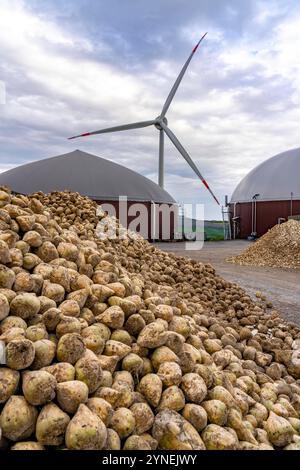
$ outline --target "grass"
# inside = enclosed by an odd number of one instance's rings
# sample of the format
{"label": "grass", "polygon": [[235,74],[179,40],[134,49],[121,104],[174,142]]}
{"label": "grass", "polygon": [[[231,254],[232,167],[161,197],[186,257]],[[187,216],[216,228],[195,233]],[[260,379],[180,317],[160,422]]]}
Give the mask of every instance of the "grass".
{"label": "grass", "polygon": [[210,241],[219,241],[224,240],[223,224],[222,226],[220,223],[220,227],[216,228],[207,227],[209,228],[206,228],[205,226],[205,240]]}
{"label": "grass", "polygon": [[[205,235],[204,240],[207,241],[219,241],[224,240],[223,222],[222,221],[206,220],[204,222],[204,231]],[[188,232],[195,232],[195,228],[197,232],[202,231],[200,227],[195,227],[195,226],[192,220],[193,219],[186,219],[185,222],[185,231]]]}
{"label": "grass", "polygon": [[[219,227],[204,227],[204,231],[205,235],[204,240],[207,241],[220,241],[224,240],[223,224]],[[198,233],[201,230],[197,230]]]}

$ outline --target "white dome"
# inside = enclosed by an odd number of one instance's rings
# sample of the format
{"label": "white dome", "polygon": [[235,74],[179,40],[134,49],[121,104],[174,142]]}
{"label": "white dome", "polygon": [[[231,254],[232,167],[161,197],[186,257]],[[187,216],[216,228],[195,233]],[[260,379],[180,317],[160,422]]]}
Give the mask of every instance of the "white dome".
{"label": "white dome", "polygon": [[293,199],[300,199],[300,148],[296,148],[279,154],[265,161],[248,173],[241,181],[236,188],[231,199],[231,203],[240,202],[250,202],[255,194],[259,194],[258,201],[271,201],[287,200],[291,199],[291,193],[293,193]]}

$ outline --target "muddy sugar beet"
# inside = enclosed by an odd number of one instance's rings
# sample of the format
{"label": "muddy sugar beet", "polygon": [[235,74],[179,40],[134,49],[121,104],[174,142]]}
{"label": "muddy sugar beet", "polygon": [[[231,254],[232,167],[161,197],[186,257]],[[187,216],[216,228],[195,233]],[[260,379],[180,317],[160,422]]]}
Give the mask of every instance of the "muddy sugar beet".
{"label": "muddy sugar beet", "polygon": [[285,322],[275,310],[265,308],[261,298],[255,303],[239,286],[230,283],[217,276],[212,266],[161,252],[137,235],[111,240],[99,236],[96,225],[105,217],[106,226],[124,232],[118,221],[97,210],[95,202],[72,192],[36,193],[30,196],[17,196],[2,188],[0,195],[0,342],[5,346],[6,364],[0,365],[0,447],[13,450],[69,449],[74,450],[252,450],[300,450],[300,332],[296,326]]}

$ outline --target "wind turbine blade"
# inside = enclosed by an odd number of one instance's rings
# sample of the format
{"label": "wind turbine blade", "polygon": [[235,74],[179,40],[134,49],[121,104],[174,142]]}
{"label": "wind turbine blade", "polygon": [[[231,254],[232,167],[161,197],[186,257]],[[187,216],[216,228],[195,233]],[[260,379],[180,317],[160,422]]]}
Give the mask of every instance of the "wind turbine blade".
{"label": "wind turbine blade", "polygon": [[128,130],[132,129],[136,129],[146,127],[152,125],[157,121],[153,120],[150,120],[152,121],[146,121],[123,125],[107,128],[100,130],[85,133],[71,137],[67,138],[70,140],[80,137],[84,137],[99,134]]}
{"label": "wind turbine blade", "polygon": [[193,49],[188,59],[182,69],[173,86],[162,109],[161,117],[165,116],[177,90],[188,67],[191,60],[194,54],[203,40],[207,34],[208,33],[205,33]]}
{"label": "wind turbine blade", "polygon": [[219,206],[220,204],[218,200],[210,188],[208,184],[189,155],[182,145],[170,129],[162,122],[161,125],[165,132],[168,136],[171,141],[186,161],[200,179],[206,188],[210,193]]}

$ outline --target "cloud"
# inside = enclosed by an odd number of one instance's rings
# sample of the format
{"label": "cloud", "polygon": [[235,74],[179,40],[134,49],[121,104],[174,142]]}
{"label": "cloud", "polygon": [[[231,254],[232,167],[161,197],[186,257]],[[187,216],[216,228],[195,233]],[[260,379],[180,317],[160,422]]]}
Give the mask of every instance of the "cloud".
{"label": "cloud", "polygon": [[[46,2],[14,0],[2,0],[0,6],[0,42],[1,52],[0,79],[6,84],[7,104],[0,107],[0,172],[21,163],[70,151],[77,147],[123,164],[153,179],[157,180],[158,152],[158,134],[155,127],[67,142],[66,136],[115,124],[155,118],[158,114],[170,89],[189,52],[202,33],[208,30],[209,35],[195,56],[168,112],[169,125],[186,148],[220,199],[232,193],[239,180],[253,167],[272,155],[299,145],[298,131],[300,94],[300,46],[298,36],[300,24],[300,7],[297,0],[251,0],[244,2],[237,0],[166,0],[151,2],[143,0],[105,1],[79,0],[75,3],[68,0],[50,0]],[[166,138],[166,189],[182,202],[204,202],[207,217],[220,218],[220,211],[172,144]]]}

